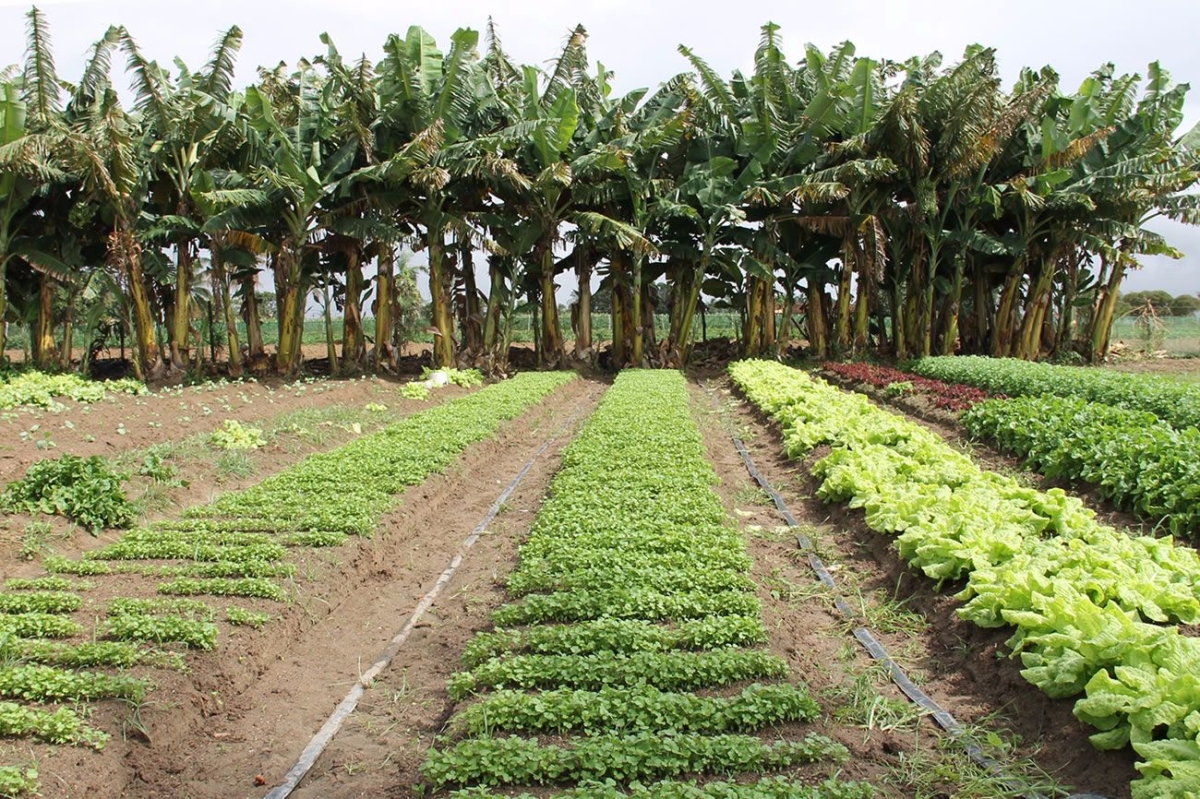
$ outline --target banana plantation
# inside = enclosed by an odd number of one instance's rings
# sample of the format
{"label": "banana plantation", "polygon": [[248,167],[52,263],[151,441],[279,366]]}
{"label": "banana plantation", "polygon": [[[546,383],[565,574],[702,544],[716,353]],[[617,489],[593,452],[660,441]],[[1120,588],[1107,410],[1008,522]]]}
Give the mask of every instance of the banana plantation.
{"label": "banana plantation", "polygon": [[[819,358],[875,353],[899,358],[967,352],[1032,360],[1073,351],[1091,360],[1105,356],[1122,280],[1143,255],[1181,255],[1145,224],[1158,217],[1197,224],[1200,132],[1179,135],[1186,90],[1155,62],[1144,75],[1119,75],[1103,64],[1075,90],[1063,89],[1053,68],[1024,69],[1011,87],[1001,79],[995,50],[975,45],[953,60],[936,53],[899,60],[859,55],[851,43],[785,55],[777,26],[764,25],[750,73],[717,74],[698,52],[679,46],[681,73],[654,89],[615,93],[607,67],[589,61],[584,27],[575,28],[545,68],[512,62],[491,23],[484,35],[462,28],[441,46],[419,26],[385,39],[381,61],[344,57],[326,35],[317,54],[258,71],[251,86],[235,87],[234,69],[243,34],[236,26],[219,38],[202,67],[148,60],[128,30],[113,26],[92,46],[82,75],[58,75],[45,18],[30,11],[26,52],[0,58],[24,63],[0,72],[0,345],[9,326],[28,327],[31,359],[43,366],[71,367],[77,335],[127,340],[137,376],[151,378],[216,357],[198,332],[202,320],[224,342],[220,358],[235,377],[254,365],[291,375],[301,367],[304,318],[323,309],[331,371],[387,370],[396,366],[399,264],[408,252],[427,267],[434,365],[504,370],[516,310],[534,312],[537,362],[546,369],[596,359],[605,347],[614,366],[679,366],[687,362],[705,308],[732,308],[740,317],[739,348],[749,356],[800,350]],[[592,286],[611,292],[611,326],[593,327]],[[271,319],[260,307],[255,289],[272,286],[277,302]],[[576,287],[567,324],[555,290]],[[263,347],[263,325],[278,325],[276,349]]]}

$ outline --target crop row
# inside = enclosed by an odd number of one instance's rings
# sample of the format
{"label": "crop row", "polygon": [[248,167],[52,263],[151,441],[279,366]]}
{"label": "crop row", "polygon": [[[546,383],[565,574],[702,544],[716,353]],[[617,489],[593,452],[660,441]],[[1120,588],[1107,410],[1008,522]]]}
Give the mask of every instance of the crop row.
{"label": "crop row", "polygon": [[[786,662],[759,647],[767,640],[743,542],[712,489],[717,478],[705,458],[699,431],[689,415],[685,381],[678,372],[622,372],[578,438],[570,445],[507,585],[513,601],[494,612],[495,630],[478,634],[463,654],[467,669],[450,678],[451,698],[466,701],[428,756],[422,772],[432,788],[469,788],[462,795],[489,796],[488,787],[591,782],[564,795],[621,797],[627,785],[631,796],[698,797],[786,796],[837,798],[873,796],[871,786],[831,782],[819,789],[768,781],[759,795],[746,786],[675,781],[680,776],[769,771],[846,758],[844,746],[814,734],[769,744],[755,732],[814,719],[819,709],[803,688],[786,682]],[[533,732],[562,736],[551,743],[527,736]]]}
{"label": "crop row", "polygon": [[393,496],[453,462],[466,447],[493,435],[503,422],[514,417],[575,376],[571,373],[529,373],[411,416],[376,433],[359,438],[331,452],[317,454],[247,490],[226,495],[210,505],[185,513],[188,519],[231,519],[240,522],[286,522],[291,530],[339,531],[369,536],[379,516],[394,504]]}
{"label": "crop row", "polygon": [[93,403],[104,399],[110,391],[139,395],[150,393],[140,381],[129,379],[102,382],[90,381],[74,374],[53,375],[35,371],[29,371],[24,373],[8,375],[0,379],[0,410],[23,406],[34,406],[52,409],[62,408],[56,398],[61,397],[84,403]]}
{"label": "crop row", "polygon": [[1086,695],[1075,704],[1075,716],[1101,730],[1091,738],[1099,748],[1119,748],[1131,743],[1145,761],[1137,764],[1144,777],[1132,786],[1135,799],[1185,795],[1200,788],[1196,767],[1200,740],[1200,640],[1182,635],[1173,622],[1195,623],[1200,617],[1200,556],[1166,538],[1129,537],[1096,522],[1092,513],[1059,489],[1042,492],[1018,485],[1012,478],[983,470],[926,429],[798,371],[767,362],[744,362],[731,366],[731,377],[752,402],[781,423],[791,457],[827,443],[834,449],[812,466],[820,498],[864,509],[866,525],[879,532],[897,534],[896,547],[906,560],[940,582],[965,579],[959,614],[985,627],[1016,626],[1008,645],[1023,659],[1022,675],[1054,697]]}
{"label": "crop row", "polygon": [[[338,545],[351,533],[370,533],[379,516],[396,502],[394,495],[451,462],[468,445],[495,433],[502,422],[514,417],[575,376],[561,373],[523,375],[413,416],[333,451],[301,461],[257,487],[224,496],[211,505],[189,512],[188,518],[131,530],[114,542],[86,553],[80,560],[52,557],[44,564],[51,573],[97,576],[137,573],[160,578],[157,599],[113,598],[90,636],[105,639],[76,644],[33,639],[76,637],[85,634],[84,626],[67,616],[82,606],[79,592],[92,586],[59,576],[14,582],[0,601],[0,698],[34,702],[67,702],[122,698],[137,702],[153,686],[147,681],[123,675],[78,670],[83,668],[180,667],[180,655],[156,649],[164,645],[209,651],[218,644],[217,610],[195,596],[251,597],[283,603],[289,596],[276,578],[294,575],[295,566],[286,562],[289,548]],[[28,735],[48,740],[58,724],[57,740],[95,746],[102,740],[88,729],[73,727],[67,714],[46,715],[30,710],[8,710],[0,703],[0,733]],[[225,615],[230,624],[262,625],[270,615],[230,606]]]}
{"label": "crop row", "polygon": [[924,358],[912,364],[911,370],[926,377],[966,384],[1011,397],[1048,395],[1070,397],[1151,413],[1173,427],[1181,429],[1200,426],[1200,387],[1153,375],[1127,373],[1104,369],[1053,365],[1012,359],[998,359],[975,356],[948,356]]}
{"label": "crop row", "polygon": [[1091,484],[1116,505],[1164,526],[1175,534],[1200,534],[1200,429],[1193,427],[1177,430],[1149,413],[1073,398],[1042,396],[983,403],[964,414],[960,421],[973,436],[991,439],[1003,450],[1023,457],[1030,466],[1049,477]]}
{"label": "crop row", "polygon": [[827,362],[820,365],[822,370],[849,381],[866,384],[878,389],[899,394],[918,392],[934,407],[956,412],[964,410],[988,399],[991,395],[977,387],[956,383],[950,383],[901,371],[891,367],[862,362],[841,363]]}

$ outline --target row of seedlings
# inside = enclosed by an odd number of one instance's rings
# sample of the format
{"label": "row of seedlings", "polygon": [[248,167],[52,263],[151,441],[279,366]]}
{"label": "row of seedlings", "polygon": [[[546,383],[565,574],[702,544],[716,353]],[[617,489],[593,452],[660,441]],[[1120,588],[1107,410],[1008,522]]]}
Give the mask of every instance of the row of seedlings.
{"label": "row of seedlings", "polygon": [[[180,666],[180,650],[210,650],[217,646],[220,617],[229,624],[260,626],[272,617],[267,609],[290,598],[284,581],[296,575],[289,549],[339,545],[351,535],[370,535],[381,515],[396,505],[396,495],[453,462],[467,446],[494,435],[502,423],[521,414],[573,378],[571,373],[525,374],[411,416],[329,452],[313,455],[246,490],[227,494],[211,504],[187,511],[182,519],[131,529],[116,541],[73,559],[52,556],[43,563],[51,576],[12,582],[0,596],[0,735],[32,737],[53,742],[101,746],[107,735],[87,727],[65,703],[115,698],[139,701],[152,686],[148,680],[123,674],[131,666]],[[132,574],[155,578],[157,597],[115,597],[102,608],[87,607],[83,594],[106,576]],[[0,768],[0,796],[34,788],[28,767]],[[219,609],[199,597],[239,598],[244,603]],[[72,615],[100,617],[82,625]]]}
{"label": "row of seedlings", "polygon": [[569,447],[506,588],[512,600],[494,612],[495,630],[478,634],[465,649],[464,670],[452,676],[448,687],[451,698],[462,703],[423,764],[423,776],[432,790],[452,789],[477,798],[536,786],[571,787],[563,797],[775,797],[845,799],[875,795],[870,785],[832,780],[805,785],[795,770],[812,763],[824,771],[847,758],[844,746],[803,728],[820,711],[804,687],[788,680],[786,663],[763,648],[767,638],[743,540],[712,489],[717,477],[706,460],[699,431],[689,415],[686,385],[679,372],[623,371],[578,438]]}
{"label": "row of seedlings", "polygon": [[1022,676],[1055,698],[1084,695],[1073,708],[1077,717],[1100,730],[1091,739],[1098,748],[1115,749],[1131,744],[1144,760],[1136,765],[1144,776],[1132,785],[1134,799],[1187,797],[1200,789],[1200,640],[1182,633],[1178,625],[1200,622],[1200,558],[1192,548],[1176,546],[1170,538],[1132,537],[1099,523],[1081,501],[1056,488],[1043,492],[1019,484],[1011,477],[984,470],[928,429],[794,369],[761,360],[731,365],[731,379],[754,405],[781,423],[788,457],[802,457],[823,444],[833,450],[811,466],[821,499],[863,509],[868,527],[894,536],[899,555],[939,583],[964,580],[959,615],[982,626],[1017,628],[1007,644],[1023,663]]}
{"label": "row of seedlings", "polygon": [[1151,413],[1176,428],[1200,427],[1200,386],[1156,375],[1129,373],[1106,369],[1059,365],[1013,359],[1001,359],[978,356],[940,356],[920,359],[911,365],[911,371],[926,377],[975,386],[993,393],[1012,397],[1049,395],[1075,398]]}

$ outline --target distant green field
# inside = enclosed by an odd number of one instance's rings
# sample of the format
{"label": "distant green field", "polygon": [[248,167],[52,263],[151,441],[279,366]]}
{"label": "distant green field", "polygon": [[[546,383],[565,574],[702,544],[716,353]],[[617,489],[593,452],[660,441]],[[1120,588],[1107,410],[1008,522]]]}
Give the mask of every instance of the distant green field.
{"label": "distant green field", "polygon": [[[1152,349],[1161,349],[1174,356],[1200,356],[1200,317],[1176,318],[1167,316],[1161,320],[1162,327],[1155,341],[1148,341],[1145,329],[1129,317],[1117,319],[1114,325],[1113,342],[1120,341],[1135,351],[1146,351],[1148,342]],[[707,313],[704,326],[697,317],[694,327],[694,339],[698,341],[706,334],[709,339],[723,337],[736,338],[740,333],[740,320],[736,314],[724,311]],[[528,343],[533,341],[532,314],[518,314],[513,321],[513,342]],[[323,319],[307,319],[305,325],[303,340],[306,345],[317,345],[326,342]],[[611,316],[606,313],[594,313],[593,318],[594,339],[602,341],[611,339]],[[20,352],[28,350],[28,330],[10,324],[8,349]],[[272,346],[277,343],[278,335],[275,320],[265,320],[263,326],[264,342]],[[665,314],[655,316],[656,336],[661,340],[668,334],[668,319]],[[431,343],[432,336],[420,329],[411,340],[416,343]],[[561,321],[563,336],[568,340],[573,338],[568,317],[564,314]],[[87,343],[85,336],[77,332],[75,339],[75,352],[82,353]],[[333,323],[336,341],[340,342],[342,334],[342,319],[335,319]],[[374,339],[374,318],[367,318],[364,323],[368,337]],[[115,352],[120,344],[115,338],[108,342],[110,352]],[[245,343],[245,326],[239,322],[239,335]],[[207,329],[204,333],[207,343]]]}

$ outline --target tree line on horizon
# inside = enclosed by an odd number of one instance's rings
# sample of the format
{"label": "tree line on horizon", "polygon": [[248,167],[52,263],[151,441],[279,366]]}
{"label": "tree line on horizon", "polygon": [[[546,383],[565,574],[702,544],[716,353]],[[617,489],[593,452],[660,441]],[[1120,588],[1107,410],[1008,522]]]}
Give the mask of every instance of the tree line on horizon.
{"label": "tree line on horizon", "polygon": [[[219,37],[207,62],[195,71],[176,58],[173,70],[147,58],[124,26],[107,29],[73,82],[57,74],[45,17],[32,9],[23,63],[0,71],[0,320],[0,352],[7,324],[28,326],[33,362],[70,368],[76,330],[129,336],[135,374],[147,378],[201,365],[205,348],[197,333],[201,317],[222,330],[231,374],[265,364],[285,375],[299,370],[306,304],[315,294],[324,310],[331,370],[394,369],[399,317],[416,292],[400,290],[402,252],[419,251],[427,258],[434,363],[504,370],[515,310],[534,310],[538,364],[548,369],[594,359],[608,341],[614,366],[683,366],[690,356],[698,310],[719,306],[736,310],[743,353],[769,356],[800,347],[815,357],[973,353],[1034,359],[1073,351],[1092,361],[1106,355],[1124,276],[1146,255],[1181,255],[1145,224],[1159,216],[1194,225],[1200,220],[1200,131],[1178,135],[1187,88],[1153,62],[1144,78],[1103,65],[1070,94],[1050,67],[1023,70],[1013,87],[1002,85],[993,49],[974,44],[950,65],[937,53],[897,61],[860,56],[848,41],[826,52],[808,44],[798,61],[784,55],[777,25],[764,24],[751,72],[721,76],[686,45],[678,48],[688,69],[654,89],[615,93],[606,67],[590,62],[580,25],[545,68],[513,63],[490,20],[485,34],[460,28],[444,52],[420,26],[386,37],[381,61],[344,58],[326,34],[321,54],[258,71],[252,86],[234,88],[234,65],[243,36],[236,26]],[[264,272],[274,281],[278,346],[266,352],[256,288]],[[556,281],[569,272],[579,287],[572,312],[573,346],[566,346],[555,296]],[[593,330],[592,276],[611,302],[611,330]],[[125,105],[111,74],[120,56],[133,89]],[[330,320],[335,308],[345,318],[339,343]],[[655,334],[654,313],[668,316],[665,334]],[[475,277],[478,258],[486,259],[486,280]],[[375,317],[373,341],[362,322]]]}

